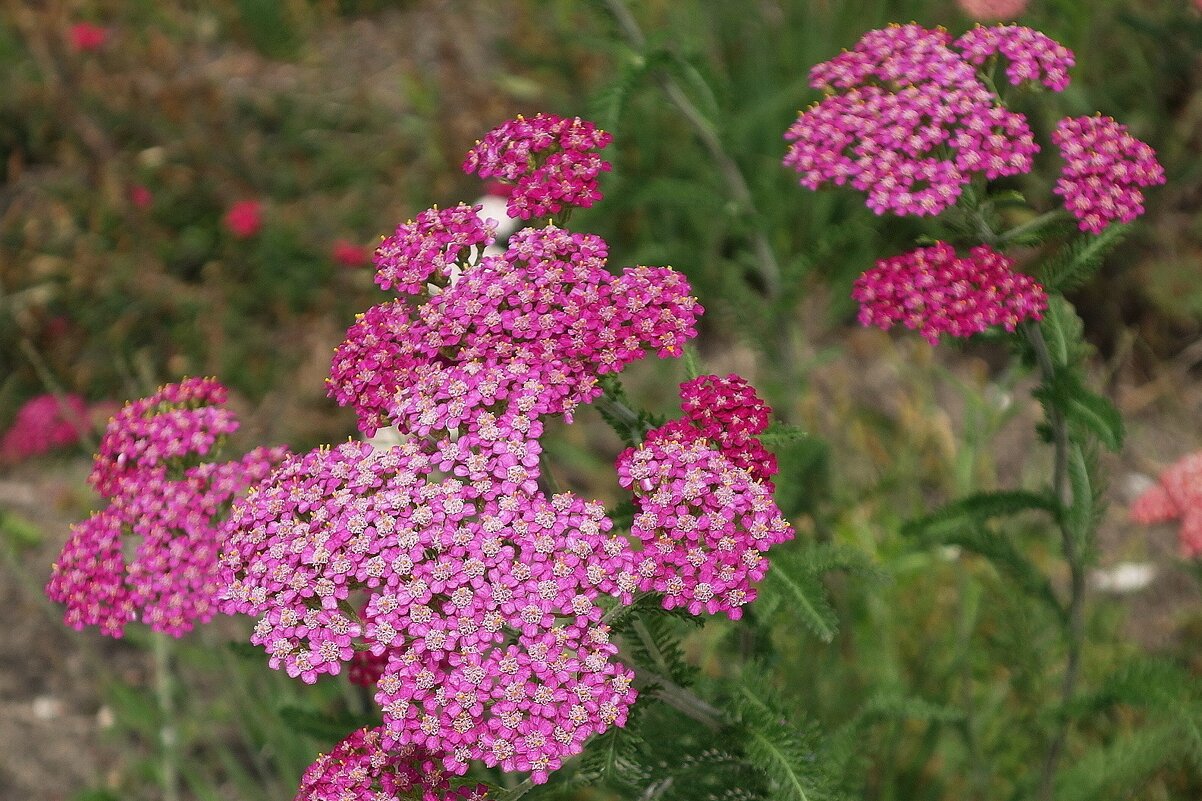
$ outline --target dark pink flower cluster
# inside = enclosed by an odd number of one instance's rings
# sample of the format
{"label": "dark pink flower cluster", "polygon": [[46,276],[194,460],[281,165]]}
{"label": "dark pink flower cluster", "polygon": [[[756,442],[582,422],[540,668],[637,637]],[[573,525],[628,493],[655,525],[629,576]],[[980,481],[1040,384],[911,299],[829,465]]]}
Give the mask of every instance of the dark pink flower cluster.
{"label": "dark pink flower cluster", "polygon": [[763,483],[771,490],[775,487],[770,479],[778,472],[776,457],[764,448],[758,436],[768,428],[771,410],[746,380],[734,373],[724,377],[704,375],[680,385],[681,406],[686,418],[679,423],[689,422],[708,440],[718,446],[719,451],[735,465],[748,471],[752,477]]}
{"label": "dark pink flower cluster", "polygon": [[0,439],[0,462],[17,462],[79,441],[82,435],[92,430],[88,404],[80,396],[72,394],[61,396],[45,394],[30,398],[18,411],[9,430]]}
{"label": "dark pink flower cluster", "polygon": [[1068,49],[1041,32],[1019,25],[978,26],[958,38],[954,45],[968,62],[978,66],[982,65],[991,57],[999,54],[1007,60],[1006,71],[1007,80],[1013,85],[1028,83],[1040,83],[1054,91],[1063,91],[1070,82],[1068,71],[1076,64],[1074,54]]}
{"label": "dark pink flower cluster", "polygon": [[452,788],[436,759],[417,747],[385,748],[382,729],[358,729],[337,744],[330,753],[322,755],[305,771],[295,801],[486,801],[488,797],[485,786]]}
{"label": "dark pink flower cluster", "polygon": [[177,384],[169,384],[150,396],[128,403],[109,422],[100,444],[89,481],[100,494],[111,498],[129,477],[146,468],[154,467],[169,460],[187,457],[202,457],[210,453],[220,438],[235,431],[238,425],[234,413],[223,406],[228,396],[227,389],[213,378],[189,378]]}
{"label": "dark pink flower cluster", "polygon": [[73,528],[46,587],[48,597],[67,606],[65,621],[76,629],[97,624],[106,635],[122,637],[125,624],[139,619],[153,630],[180,636],[215,616],[219,585],[218,558],[221,545],[217,525],[232,499],[252,484],[264,479],[286,454],[285,449],[258,448],[236,462],[187,464],[185,457],[208,454],[216,434],[234,430],[238,424],[228,411],[213,405],[224,400],[226,391],[220,384],[206,378],[165,386],[155,395],[129,404],[109,423],[92,476],[94,484],[109,498],[109,506]]}
{"label": "dark pink flower cluster", "polygon": [[853,49],[811,69],[811,86],[828,91],[828,96],[802,113],[784,136],[791,143],[782,162],[799,173],[801,185],[814,190],[826,184],[849,185],[867,193],[867,205],[877,213],[924,216],[937,214],[955,203],[975,173],[991,179],[1029,172],[1038,149],[1025,116],[1006,108],[978,77],[972,64],[954,49],[948,32],[910,24],[868,32]]}
{"label": "dark pink flower cluster", "polygon": [[943,333],[966,338],[998,324],[1012,332],[1021,320],[1040,319],[1047,305],[1047,296],[1042,286],[1031,277],[1014,271],[1012,260],[984,245],[973,248],[967,257],[959,257],[951,244],[940,242],[935,245],[883,260],[856,280],[852,295],[860,304],[859,320],[862,325],[887,329],[898,323],[920,332],[933,345]]}
{"label": "dark pink flower cluster", "polygon": [[1129,512],[1132,521],[1144,524],[1159,523],[1180,520],[1179,543],[1181,554],[1186,558],[1202,558],[1202,451],[1184,457],[1161,473],[1159,482],[1136,499]]}
{"label": "dark pink flower cluster", "polygon": [[772,545],[791,539],[795,534],[777,507],[767,486],[727,458],[694,428],[670,424],[650,431],[641,446],[620,453],[616,465],[620,484],[633,491],[637,511],[630,532],[641,540],[644,548],[636,556],[635,569],[639,590],[662,593],[664,608],[685,607],[692,614],[724,612],[734,620],[742,616],[742,607],[757,597],[752,582],[761,579],[770,565],[764,554]]}
{"label": "dark pink flower cluster", "polygon": [[1099,233],[1114,220],[1130,222],[1145,212],[1142,188],[1165,183],[1166,175],[1151,147],[1130,134],[1126,126],[1109,117],[1094,115],[1061,120],[1052,137],[1066,163],[1053,191],[1064,199],[1065,207],[1078,221],[1081,230]]}
{"label": "dark pink flower cluster", "polygon": [[252,641],[265,647],[274,666],[311,683],[322,673],[337,674],[359,649],[388,657],[376,687],[389,743],[419,746],[440,754],[446,769],[461,775],[475,758],[508,771],[530,771],[539,783],[590,736],[622,722],[634,697],[631,673],[617,662],[596,600],[602,593],[629,597],[636,583],[628,541],[613,532],[602,507],[567,494],[544,496],[537,483],[537,421],[502,421],[484,412],[457,438],[378,450],[362,442],[294,457],[231,512],[223,564],[227,587],[225,609],[259,617]]}
{"label": "dark pink flower cluster", "polygon": [[517,117],[492,130],[468,153],[462,169],[483,179],[494,178],[515,183],[513,190],[508,197],[509,216],[524,219],[557,214],[567,207],[588,208],[601,198],[597,182],[599,174],[612,168],[597,152],[609,144],[613,136],[579,117],[569,119],[541,113],[531,118]]}
{"label": "dark pink flower cluster", "polygon": [[517,232],[503,255],[486,257],[414,311],[399,301],[370,308],[349,330],[332,363],[329,393],[341,404],[356,408],[361,429],[369,435],[382,425],[394,424],[403,431],[424,435],[468,425],[482,410],[505,406],[533,416],[565,414],[598,396],[597,375],[618,371],[653,348],[662,356],[679,356],[684,342],[695,335],[695,322],[701,311],[684,277],[668,268],[631,267],[615,278],[606,268],[607,249],[603,239],[550,226]]}
{"label": "dark pink flower cluster", "polygon": [[384,239],[375,252],[373,260],[377,268],[376,283],[385,290],[392,288],[401,293],[419,295],[425,291],[427,282],[433,280],[445,285],[457,264],[460,270],[469,264],[473,247],[481,251],[493,242],[497,223],[492,220],[481,220],[478,213],[483,207],[460,204],[452,208],[441,210],[434,208],[422,212],[417,218],[399,226],[394,235]]}

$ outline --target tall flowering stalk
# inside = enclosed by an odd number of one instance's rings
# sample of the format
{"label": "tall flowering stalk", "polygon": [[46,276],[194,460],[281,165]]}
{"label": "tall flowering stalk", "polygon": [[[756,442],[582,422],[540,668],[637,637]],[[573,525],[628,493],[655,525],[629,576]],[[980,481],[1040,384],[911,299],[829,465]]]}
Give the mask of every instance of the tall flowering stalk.
{"label": "tall flowering stalk", "polygon": [[[1092,557],[1099,502],[1099,470],[1094,454],[1099,444],[1118,450],[1122,439],[1121,417],[1108,400],[1086,388],[1083,376],[1086,353],[1074,309],[1058,290],[1086,278],[1115,238],[1106,231],[1115,222],[1130,222],[1144,212],[1142,189],[1166,180],[1151,148],[1110,117],[1064,118],[1050,135],[1065,163],[1055,190],[1065,206],[1007,230],[991,199],[992,181],[1029,172],[1040,146],[1026,116],[1008,108],[990,79],[999,65],[1011,86],[1062,91],[1068,84],[1074,54],[1042,33],[1017,25],[978,26],[959,37],[913,24],[868,32],[852,49],[811,69],[811,84],[827,96],[802,114],[784,135],[789,144],[783,163],[797,171],[803,188],[848,185],[865,193],[867,205],[876,212],[928,217],[956,210],[960,242],[941,242],[880,261],[856,281],[853,296],[860,304],[859,322],[887,329],[899,323],[918,331],[934,346],[942,336],[967,337],[1000,327],[1009,334],[1018,356],[1036,365],[1041,382],[1036,394],[1046,411],[1045,434],[1053,449],[1052,479],[1046,493],[986,493],[965,499],[908,527],[916,533],[954,522],[970,528],[987,518],[1034,508],[1051,514],[1069,574],[1067,597],[1053,600],[1063,624],[1066,653],[1057,721],[1047,729],[1043,761],[1034,768],[1031,784],[1042,798],[1050,799],[1072,726],[1069,706],[1078,692],[1085,635],[1086,566]],[[1019,271],[1004,249],[1009,243],[1042,244],[1049,239],[1050,221],[1063,216],[1075,217],[1081,230],[1102,237],[1097,244],[1069,243],[1032,276]],[[1184,513],[1182,470],[1166,473],[1165,487],[1145,496],[1137,510],[1141,519],[1158,520]],[[1028,586],[1047,586],[1029,568]],[[968,255],[960,256],[956,244],[968,245]]]}

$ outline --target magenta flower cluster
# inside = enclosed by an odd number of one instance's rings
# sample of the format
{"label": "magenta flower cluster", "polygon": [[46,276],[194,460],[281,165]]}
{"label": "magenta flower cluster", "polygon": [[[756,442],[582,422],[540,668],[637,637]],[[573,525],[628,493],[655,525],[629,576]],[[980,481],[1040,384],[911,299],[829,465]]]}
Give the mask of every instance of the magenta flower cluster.
{"label": "magenta flower cluster", "polygon": [[470,262],[475,249],[477,258],[494,240],[496,221],[481,220],[478,214],[482,207],[460,204],[447,210],[430,209],[398,227],[394,235],[384,239],[374,254],[373,260],[377,269],[375,282],[384,290],[395,288],[397,292],[413,295],[423,294],[428,282],[433,281],[443,287],[451,279],[458,264],[461,268]]}
{"label": "magenta flower cluster", "polygon": [[1017,25],[978,26],[956,39],[955,46],[969,63],[982,67],[992,56],[999,55],[1007,60],[1006,77],[1011,84],[1038,83],[1053,91],[1063,91],[1070,82],[1069,71],[1075,64],[1075,57],[1071,51],[1046,35],[1033,29]]}
{"label": "magenta flower cluster", "polygon": [[[867,194],[867,206],[877,213],[923,216],[937,214],[955,203],[972,177],[978,173],[990,179],[1029,172],[1038,149],[1025,116],[1006,108],[977,75],[974,66],[946,31],[912,24],[870,31],[850,50],[811,69],[811,84],[829,95],[802,113],[784,136],[791,143],[782,162],[799,173],[801,185],[810,189],[848,184]],[[1044,63],[1035,44],[1024,50],[1021,28],[1004,36],[1015,64]]]}
{"label": "magenta flower cluster", "polygon": [[1053,192],[1062,197],[1069,212],[1078,219],[1081,230],[1099,233],[1113,221],[1130,222],[1145,212],[1142,188],[1165,183],[1166,176],[1151,147],[1130,134],[1127,128],[1110,117],[1096,115],[1063,119],[1052,136],[1065,163]]}
{"label": "magenta flower cluster", "polygon": [[668,268],[634,267],[615,277],[606,269],[607,247],[602,238],[549,226],[517,232],[503,255],[486,257],[416,309],[399,300],[373,307],[356,321],[334,355],[329,386],[331,397],[357,411],[360,428],[369,435],[381,426],[393,424],[404,432],[424,435],[468,425],[482,411],[500,405],[537,416],[565,414],[600,395],[597,376],[618,371],[653,348],[660,356],[679,356],[683,343],[696,334],[695,322],[701,311],[684,277]]}
{"label": "magenta flower cluster", "polygon": [[668,426],[691,425],[704,437],[717,446],[720,452],[735,465],[748,471],[753,478],[765,484],[771,490],[775,488],[770,478],[778,472],[776,457],[764,447],[758,436],[768,428],[772,411],[746,380],[735,374],[725,376],[703,375],[680,385],[681,407],[685,416],[682,420],[671,422]]}
{"label": "magenta flower cluster", "polygon": [[207,454],[218,436],[236,429],[237,423],[229,412],[215,404],[225,400],[225,389],[210,379],[190,379],[127,405],[108,425],[92,476],[93,483],[109,498],[109,506],[75,526],[57,561],[46,589],[48,597],[66,606],[65,623],[77,629],[94,625],[110,636],[122,637],[125,625],[139,619],[153,630],[180,636],[215,616],[219,590],[218,557],[221,545],[216,524],[232,499],[248,486],[263,479],[285,455],[284,449],[257,448],[238,461],[186,463],[185,457]]}
{"label": "magenta flower cluster", "polygon": [[514,187],[508,198],[508,212],[511,217],[526,219],[557,214],[569,207],[589,208],[601,198],[597,180],[600,174],[612,168],[597,152],[609,144],[613,136],[578,117],[570,119],[541,113],[531,118],[519,116],[490,131],[468,154],[462,166],[464,171],[484,179],[494,178],[513,183]]}
{"label": "magenta flower cluster", "polygon": [[886,329],[898,323],[919,331],[933,346],[943,333],[964,338],[998,325],[1012,332],[1022,320],[1040,319],[1047,305],[1047,296],[1042,286],[1031,277],[1014,271],[1012,260],[984,245],[973,248],[967,257],[960,257],[949,243],[939,242],[934,245],[880,261],[854,282],[853,298],[860,303],[859,320],[862,325]]}
{"label": "magenta flower cluster", "polygon": [[630,533],[642,542],[642,550],[634,556],[640,591],[663,593],[664,608],[684,607],[692,614],[725,612],[732,620],[742,617],[742,607],[757,597],[751,582],[761,579],[770,565],[764,554],[771,546],[793,538],[794,532],[777,507],[768,486],[737,465],[695,427],[678,421],[648,432],[642,445],[621,452],[616,463],[620,485],[633,491],[636,509]]}
{"label": "magenta flower cluster", "polygon": [[92,428],[88,405],[82,397],[72,394],[60,396],[45,394],[30,398],[18,411],[10,427],[0,439],[0,462],[17,462],[53,449],[78,442],[83,434],[90,432]]}
{"label": "magenta flower cluster", "polygon": [[386,749],[383,744],[384,736],[379,728],[357,730],[341,741],[327,754],[322,755],[305,771],[295,801],[485,801],[489,797],[483,785],[453,788],[435,759],[420,749],[412,747]]}
{"label": "magenta flower cluster", "polygon": [[272,665],[312,683],[320,673],[335,673],[361,649],[388,659],[376,686],[389,742],[438,752],[446,769],[461,775],[475,758],[508,771],[529,771],[540,782],[591,735],[623,722],[634,696],[631,671],[617,663],[597,599],[602,593],[629,596],[635,585],[629,542],[613,532],[602,507],[566,493],[547,497],[537,488],[537,446],[523,432],[482,419],[475,432],[421,447],[413,442],[381,452],[359,442],[293,457],[263,486],[233,508],[223,566],[228,587],[226,610],[260,617],[251,641],[268,649]]}

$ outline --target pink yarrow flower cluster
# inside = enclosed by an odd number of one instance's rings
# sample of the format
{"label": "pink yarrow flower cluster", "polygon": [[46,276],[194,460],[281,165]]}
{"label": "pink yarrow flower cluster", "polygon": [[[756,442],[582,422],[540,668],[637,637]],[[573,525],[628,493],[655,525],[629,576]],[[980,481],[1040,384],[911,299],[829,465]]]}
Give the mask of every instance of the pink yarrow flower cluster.
{"label": "pink yarrow flower cluster", "polygon": [[639,590],[662,593],[664,608],[684,607],[692,614],[725,612],[732,620],[742,617],[742,607],[757,597],[752,582],[761,579],[770,565],[764,554],[771,546],[793,538],[794,531],[781,514],[768,487],[743,468],[737,466],[694,426],[671,423],[648,432],[643,444],[620,453],[616,463],[620,485],[633,491],[637,511],[630,532],[644,544],[635,562]]}
{"label": "pink yarrow flower cluster", "polygon": [[66,605],[66,624],[78,629],[96,624],[107,635],[121,637],[126,624],[139,619],[153,630],[179,636],[214,617],[219,589],[218,555],[221,545],[216,524],[232,499],[250,485],[264,479],[286,453],[281,449],[258,448],[236,462],[187,464],[185,457],[197,458],[208,453],[216,436],[236,428],[236,420],[214,405],[224,400],[225,388],[208,379],[194,379],[165,387],[151,397],[129,404],[108,425],[92,476],[93,483],[109,500],[109,506],[74,527],[45,588],[51,599]]}
{"label": "pink yarrow flower cluster", "polygon": [[[784,136],[791,143],[782,162],[799,173],[801,186],[811,189],[848,184],[867,194],[867,206],[877,213],[923,216],[937,214],[955,203],[976,173],[991,179],[1028,172],[1039,149],[1024,114],[1007,109],[978,76],[968,53],[957,52],[965,40],[954,42],[946,31],[912,24],[867,32],[853,49],[811,69],[811,85],[829,94],[802,113]],[[1022,28],[1003,36],[1015,64],[1042,63],[1039,52],[1024,50]]]}
{"label": "pink yarrow flower cluster", "polygon": [[547,497],[537,487],[537,449],[521,435],[482,420],[477,432],[419,447],[413,442],[384,451],[357,442],[292,458],[263,486],[233,508],[223,566],[227,582],[226,609],[259,617],[252,641],[268,649],[272,665],[310,682],[323,673],[335,674],[361,650],[388,659],[376,683],[388,744],[423,747],[439,754],[445,769],[462,775],[472,759],[510,771],[527,771],[540,783],[590,736],[623,722],[634,697],[631,672],[617,662],[596,598],[605,593],[629,598],[636,582],[629,545],[613,528],[602,507],[566,493]]}
{"label": "pink yarrow flower cluster", "polygon": [[1016,86],[1026,83],[1039,83],[1054,91],[1063,91],[1070,82],[1069,71],[1075,64],[1075,56],[1070,50],[1041,32],[1020,25],[1006,25],[984,26],[978,25],[957,39],[954,46],[961,52],[964,59],[977,66],[984,65],[989,58],[999,54],[1007,60],[1006,71],[1007,81]]}
{"label": "pink yarrow flower cluster", "polygon": [[484,179],[494,178],[514,183],[513,189],[508,196],[509,216],[526,219],[557,214],[569,207],[589,208],[601,197],[597,181],[600,174],[612,168],[596,153],[610,143],[613,136],[585,120],[540,113],[531,118],[519,116],[490,131],[468,154],[462,166],[464,171]]}
{"label": "pink yarrow flower cluster", "polygon": [[[695,322],[701,311],[683,276],[667,268],[635,267],[615,277],[606,269],[607,247],[601,238],[552,227],[522,230],[513,236],[504,255],[486,257],[415,310],[401,300],[373,307],[357,320],[334,355],[328,392],[341,404],[356,408],[361,430],[370,436],[380,426],[394,424],[403,431],[422,435],[464,426],[483,410],[503,405],[537,416],[565,414],[600,395],[596,376],[617,371],[653,349],[662,357],[679,355],[684,342],[696,335]],[[443,251],[427,250],[436,262],[444,263]]]}
{"label": "pink yarrow flower cluster", "polygon": [[456,268],[462,269],[470,264],[473,248],[479,253],[493,242],[497,224],[494,220],[481,220],[478,214],[482,207],[460,204],[447,210],[430,209],[398,227],[394,235],[385,239],[375,252],[373,260],[377,268],[376,283],[384,290],[394,289],[400,293],[416,295],[425,292],[427,282],[434,281],[444,286],[453,275]]}
{"label": "pink yarrow flower cluster", "polygon": [[1158,483],[1139,496],[1129,510],[1130,520],[1142,524],[1151,524],[1180,520],[1179,539],[1180,552],[1186,558],[1202,558],[1202,452],[1186,456],[1162,472]]}
{"label": "pink yarrow flower cluster", "polygon": [[735,465],[748,471],[753,478],[763,483],[771,490],[775,487],[770,479],[778,472],[776,456],[765,449],[758,436],[768,428],[771,410],[746,380],[734,373],[725,377],[703,375],[680,385],[681,407],[685,417],[668,425],[690,424],[708,440],[716,445],[722,454]]}
{"label": "pink yarrow flower cluster", "polygon": [[386,749],[383,744],[385,737],[380,728],[357,730],[337,744],[330,752],[319,757],[306,771],[302,778],[296,801],[486,801],[488,794],[483,785],[452,788],[443,770],[429,754],[413,746]]}
{"label": "pink yarrow flower cluster", "polygon": [[17,462],[79,441],[82,435],[92,430],[89,407],[82,397],[72,394],[60,396],[45,394],[30,398],[18,411],[10,427],[0,439],[0,462]]}
{"label": "pink yarrow flower cluster", "polygon": [[1014,271],[1012,260],[984,245],[973,248],[967,257],[960,257],[949,243],[940,242],[935,245],[883,260],[856,280],[851,296],[860,303],[859,320],[862,325],[887,329],[899,323],[919,332],[934,346],[942,334],[966,338],[998,324],[1012,332],[1022,320],[1040,319],[1047,305],[1047,296],[1042,286],[1031,277]]}
{"label": "pink yarrow flower cluster", "polygon": [[1069,212],[1078,219],[1081,230],[1099,233],[1113,221],[1130,222],[1145,212],[1142,188],[1165,183],[1166,176],[1151,147],[1130,134],[1127,128],[1110,117],[1096,115],[1062,119],[1052,137],[1059,149],[1065,165],[1053,191],[1062,197]]}

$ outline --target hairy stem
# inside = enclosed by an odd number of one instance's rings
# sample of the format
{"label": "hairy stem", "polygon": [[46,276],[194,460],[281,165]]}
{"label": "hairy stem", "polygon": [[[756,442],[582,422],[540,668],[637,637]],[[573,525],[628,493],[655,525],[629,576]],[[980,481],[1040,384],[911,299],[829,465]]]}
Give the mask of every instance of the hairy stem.
{"label": "hairy stem", "polygon": [[[1084,638],[1085,563],[1077,538],[1066,520],[1066,513],[1075,501],[1067,483],[1069,434],[1065,416],[1053,404],[1048,403],[1048,415],[1053,437],[1054,455],[1053,491],[1061,506],[1058,522],[1065,559],[1070,569],[1070,592],[1067,619],[1067,660],[1061,687],[1061,708],[1065,707],[1074,695],[1079,676],[1081,654]],[[1046,752],[1039,785],[1039,798],[1051,801],[1055,774],[1066,744],[1072,721],[1065,715],[1059,722]],[[1051,384],[1055,371],[1055,365],[1038,323],[1028,322],[1025,329],[1032,345],[1044,384]]]}
{"label": "hairy stem", "polygon": [[160,716],[159,736],[161,753],[160,758],[160,783],[163,801],[179,801],[180,797],[177,752],[178,733],[175,722],[176,711],[173,693],[173,688],[171,659],[173,641],[164,633],[156,632],[152,635],[153,646],[155,689]]}

